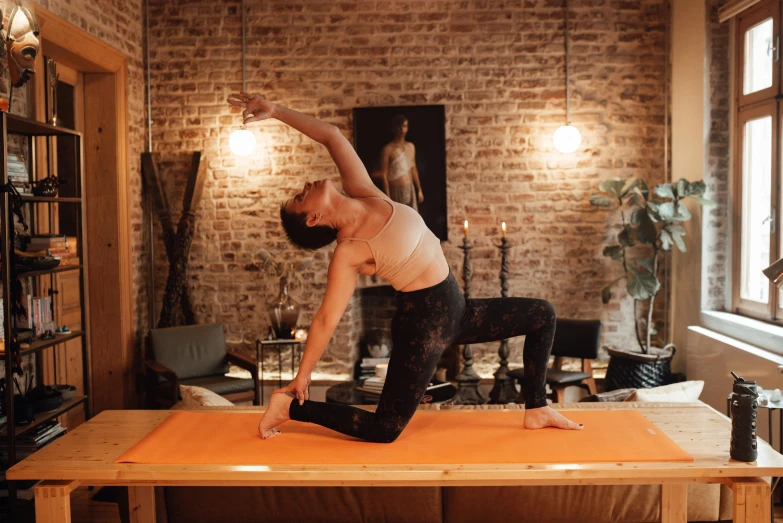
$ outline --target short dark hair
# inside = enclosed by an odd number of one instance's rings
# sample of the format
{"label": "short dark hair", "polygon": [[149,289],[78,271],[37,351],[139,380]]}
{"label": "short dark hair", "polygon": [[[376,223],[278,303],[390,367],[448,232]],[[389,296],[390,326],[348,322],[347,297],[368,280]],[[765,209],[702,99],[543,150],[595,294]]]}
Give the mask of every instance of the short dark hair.
{"label": "short dark hair", "polygon": [[304,249],[311,250],[315,250],[330,244],[336,240],[337,234],[337,230],[332,227],[324,225],[308,226],[306,222],[307,218],[306,213],[291,213],[286,210],[287,201],[282,203],[280,210],[280,219],[290,241],[294,244]]}
{"label": "short dark hair", "polygon": [[396,114],[398,115],[394,116],[391,122],[392,124],[392,129],[396,129],[401,126],[402,126],[402,124],[408,121],[407,117],[403,114]]}

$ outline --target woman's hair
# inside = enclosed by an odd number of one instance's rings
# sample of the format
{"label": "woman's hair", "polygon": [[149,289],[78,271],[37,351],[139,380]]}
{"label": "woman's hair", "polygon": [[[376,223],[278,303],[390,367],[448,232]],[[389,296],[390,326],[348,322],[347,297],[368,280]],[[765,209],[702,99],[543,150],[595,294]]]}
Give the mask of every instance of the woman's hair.
{"label": "woman's hair", "polygon": [[403,125],[403,123],[407,122],[408,120],[406,116],[402,114],[396,114],[398,115],[394,116],[391,122],[392,124],[392,129],[396,131],[396,129],[397,129]]}
{"label": "woman's hair", "polygon": [[336,240],[337,234],[337,230],[329,226],[322,225],[318,225],[310,227],[306,224],[307,217],[306,213],[291,213],[286,210],[286,202],[283,202],[280,208],[280,219],[290,241],[294,244],[302,248],[309,250],[315,250],[330,244]]}

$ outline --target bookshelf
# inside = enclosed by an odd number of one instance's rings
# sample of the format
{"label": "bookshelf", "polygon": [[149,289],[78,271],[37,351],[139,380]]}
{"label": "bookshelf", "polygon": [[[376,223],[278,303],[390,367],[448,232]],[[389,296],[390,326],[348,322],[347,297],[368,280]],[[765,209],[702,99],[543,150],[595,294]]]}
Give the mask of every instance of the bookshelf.
{"label": "bookshelf", "polygon": [[[7,422],[0,430],[0,447],[4,448],[2,470],[17,463],[19,456],[17,443],[47,427],[47,423],[83,405],[85,420],[91,416],[89,346],[87,329],[88,311],[86,300],[86,261],[83,189],[83,147],[81,133],[5,113],[0,113],[2,174],[0,246],[3,326],[4,341],[2,355],[4,366],[5,389],[1,404]],[[81,360],[81,383],[69,383],[77,387],[76,395],[50,410],[35,413],[32,421],[21,425],[15,415],[14,396],[22,389],[14,383],[14,369],[25,361],[24,369],[35,367],[35,386],[50,385],[44,378],[49,368],[50,381],[56,381],[58,360],[54,354],[43,362],[45,351],[68,343],[79,344]],[[77,300],[80,311],[80,327],[48,339],[16,340],[18,316],[12,316],[12,301],[19,291],[12,297],[12,287],[19,288],[17,281],[33,295],[42,296],[45,291],[51,299],[50,310],[53,322],[58,326],[62,324],[62,312],[58,308],[61,279],[72,276],[76,292],[69,292],[71,302]],[[60,206],[72,206],[75,219],[75,251],[67,264],[40,270],[23,270],[21,258],[15,254],[13,241],[20,232],[14,224],[14,207],[22,211],[29,228],[27,234],[57,234],[59,226],[57,218]],[[9,176],[9,145],[26,151],[25,168],[31,181],[42,179],[50,172],[63,170],[63,161],[49,161],[56,152],[53,140],[72,140],[72,161],[64,168],[71,170],[68,183],[74,183],[65,196],[41,196],[13,193]],[[6,508],[13,514],[18,485],[7,481],[8,496]],[[47,158],[47,166],[35,165],[39,158]],[[25,455],[29,454],[30,448],[25,446]]]}

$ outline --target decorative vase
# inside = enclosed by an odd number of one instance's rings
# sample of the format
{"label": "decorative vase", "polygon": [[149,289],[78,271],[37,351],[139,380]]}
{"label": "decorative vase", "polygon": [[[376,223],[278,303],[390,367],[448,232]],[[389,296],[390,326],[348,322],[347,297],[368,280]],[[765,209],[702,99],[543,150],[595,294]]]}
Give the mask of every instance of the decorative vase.
{"label": "decorative vase", "polygon": [[276,299],[271,302],[267,305],[267,309],[275,334],[278,339],[292,339],[294,336],[294,332],[300,312],[300,305],[290,297],[288,289],[288,279],[284,277],[280,279],[279,293]]}
{"label": "decorative vase", "polygon": [[651,388],[675,382],[671,370],[670,363],[675,353],[675,347],[671,344],[662,348],[653,347],[645,354],[640,352],[611,349],[607,349],[610,359],[606,374],[605,387],[606,391],[628,388]]}

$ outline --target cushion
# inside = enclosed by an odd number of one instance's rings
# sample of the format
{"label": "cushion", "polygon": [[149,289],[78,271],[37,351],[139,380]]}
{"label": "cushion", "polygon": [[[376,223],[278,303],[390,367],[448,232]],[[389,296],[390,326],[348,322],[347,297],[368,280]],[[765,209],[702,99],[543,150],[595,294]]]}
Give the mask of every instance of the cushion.
{"label": "cushion", "polygon": [[568,384],[577,384],[584,380],[592,377],[592,375],[584,372],[565,371],[552,369],[548,369],[547,373],[546,382],[552,384],[559,384],[563,385]]}
{"label": "cushion", "polygon": [[186,408],[192,408],[202,406],[233,406],[233,403],[219,395],[207,389],[199,387],[180,385],[180,393],[184,404]]}
{"label": "cushion", "polygon": [[590,395],[580,400],[580,402],[623,402],[632,393],[637,390],[634,388],[624,388]]}
{"label": "cushion", "polygon": [[180,380],[195,377],[224,374],[229,371],[226,356],[226,348],[223,327],[217,324],[209,324],[156,329],[150,330],[150,340],[153,358],[176,373]]}
{"label": "cushion", "polygon": [[638,389],[629,395],[625,401],[632,402],[683,402],[685,403],[697,401],[704,387],[704,381],[698,380],[688,381],[647,389]]}
{"label": "cushion", "polygon": [[443,519],[441,487],[292,487],[165,487],[166,505],[169,523],[218,523],[231,522],[254,523],[300,523],[304,522],[321,523],[369,522],[441,523]]}
{"label": "cushion", "polygon": [[250,391],[254,390],[255,384],[252,379],[246,379],[229,377],[221,375],[215,376],[208,376],[188,379],[179,381],[180,384],[205,388],[217,394],[223,395]]}

